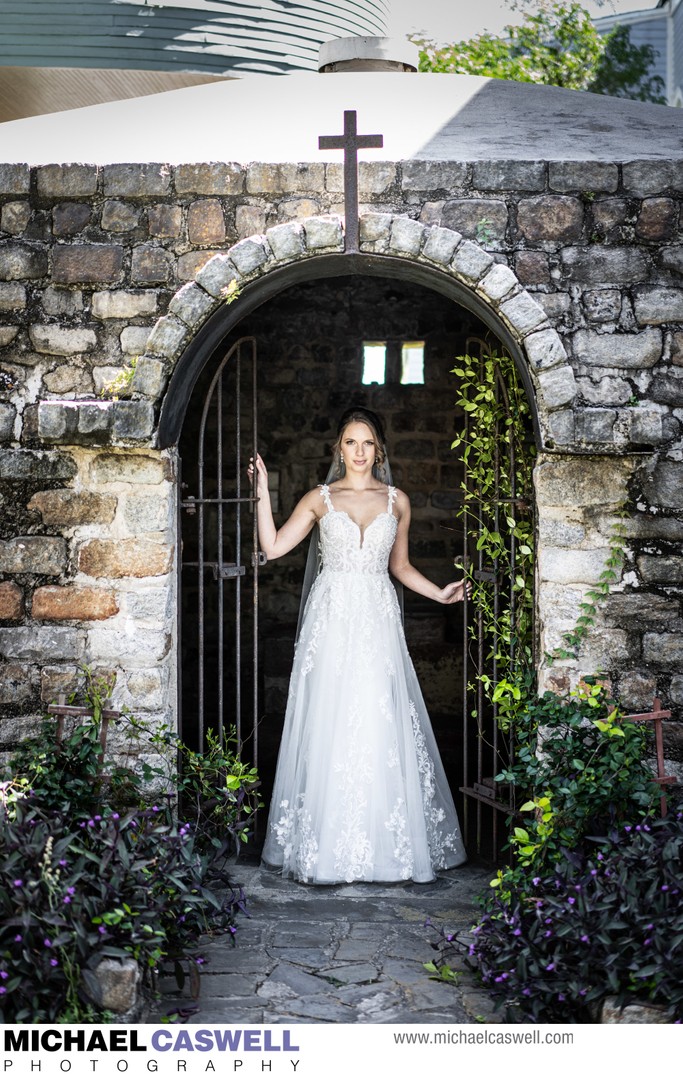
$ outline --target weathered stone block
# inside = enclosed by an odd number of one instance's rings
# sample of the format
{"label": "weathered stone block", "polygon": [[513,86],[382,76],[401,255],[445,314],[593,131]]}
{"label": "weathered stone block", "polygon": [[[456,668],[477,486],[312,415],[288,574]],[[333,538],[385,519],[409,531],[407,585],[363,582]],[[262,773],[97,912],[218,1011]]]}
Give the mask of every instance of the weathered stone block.
{"label": "weathered stone block", "polygon": [[[397,168],[395,164],[390,162],[364,160],[359,162],[359,174],[358,178],[359,192],[366,194],[383,194],[397,181]],[[328,190],[338,189],[342,191],[343,187],[335,188],[329,187],[329,172],[328,174]]]}
{"label": "weathered stone block", "polygon": [[78,433],[84,437],[90,443],[102,443],[107,440],[112,426],[112,416],[113,406],[110,401],[80,402],[77,409],[78,420],[77,425]]}
{"label": "weathered stone block", "polygon": [[551,282],[548,255],[540,251],[520,251],[515,256],[515,272],[521,284],[541,284]]}
{"label": "weathered stone block", "polygon": [[27,480],[34,482],[65,482],[73,478],[78,470],[72,456],[62,452],[22,449],[0,450],[0,479]]}
{"label": "weathered stone block", "polygon": [[418,219],[423,223],[429,225],[441,225],[444,200],[439,201],[427,201],[423,203]]}
{"label": "weathered stone block", "polygon": [[238,194],[244,190],[244,184],[245,172],[241,165],[234,163],[205,163],[201,164],[183,164],[175,167],[175,189],[178,194],[198,194],[220,196]]}
{"label": "weathered stone block", "polygon": [[603,376],[596,382],[587,377],[577,379],[579,390],[586,403],[606,406],[613,405],[626,404],[631,398],[633,391],[631,384],[623,378]]}
{"label": "weathered stone block", "polygon": [[0,542],[0,571],[10,574],[31,573],[45,575],[60,575],[66,567],[66,544],[62,538],[36,536],[28,535]]}
{"label": "weathered stone block", "polygon": [[602,290],[588,291],[583,293],[582,301],[586,317],[589,321],[600,323],[618,320],[621,310],[622,300],[621,291],[614,289],[606,289]]}
{"label": "weathered stone block", "polygon": [[562,266],[567,277],[571,282],[590,284],[638,283],[647,279],[649,275],[649,268],[645,252],[635,247],[609,248],[593,244],[589,249],[571,247],[564,249],[561,253]]}
{"label": "weathered stone block", "polygon": [[16,338],[19,332],[18,326],[0,326],[0,349],[9,346]]}
{"label": "weathered stone block", "polygon": [[143,538],[120,539],[122,540],[90,539],[81,545],[78,552],[78,569],[86,575],[99,578],[143,578],[164,575],[170,570],[172,562],[172,551],[168,546]]}
{"label": "weathered stone block", "polygon": [[174,297],[169,307],[169,312],[175,315],[188,326],[192,327],[200,325],[217,305],[216,299],[195,283],[188,283],[182,287]]}
{"label": "weathered stone block", "polygon": [[636,290],[634,305],[636,319],[640,325],[655,325],[675,321],[683,320],[683,291],[676,288],[643,287]]}
{"label": "weathered stone block", "polygon": [[497,199],[449,199],[444,204],[441,224],[458,232],[468,238],[478,238],[478,232],[485,229],[493,239],[500,239],[504,237],[508,221],[508,211],[505,202]]}
{"label": "weathered stone block", "polygon": [[342,250],[343,245],[342,225],[339,218],[335,216],[308,217],[303,223],[303,227],[306,241],[307,250],[330,249]]}
{"label": "weathered stone block", "polygon": [[671,198],[652,198],[643,200],[636,224],[636,235],[641,239],[648,241],[660,241],[674,235],[677,227],[678,205]]}
{"label": "weathered stone block", "polygon": [[101,319],[131,319],[137,317],[155,315],[157,308],[157,293],[152,290],[142,292],[124,291],[110,291],[94,292],[92,299],[92,313],[94,317]]}
{"label": "weathered stone block", "polygon": [[117,499],[114,495],[82,490],[67,489],[39,490],[28,503],[28,509],[40,512],[44,524],[51,526],[72,526],[95,523],[112,523],[115,514]]}
{"label": "weathered stone block", "polygon": [[389,250],[398,253],[415,256],[419,254],[425,231],[424,226],[419,222],[406,217],[396,216],[392,222],[391,233],[389,243]]}
{"label": "weathered stone block", "polygon": [[426,233],[426,240],[422,253],[423,257],[440,265],[446,265],[450,263],[456,249],[462,240],[462,236],[453,230],[439,227],[430,227]]}
{"label": "weathered stone block", "polygon": [[300,257],[304,252],[305,247],[303,227],[299,224],[293,222],[274,226],[268,230],[266,237],[276,261],[287,261]]}
{"label": "weathered stone block", "polygon": [[262,234],[266,228],[266,211],[258,205],[241,205],[236,208],[235,215],[235,219],[237,234],[239,239],[246,238],[256,234]]}
{"label": "weathered stone block", "polygon": [[577,413],[576,422],[577,437],[581,440],[590,443],[611,443],[614,439],[614,430],[617,414],[615,410],[599,408],[585,408]]}
{"label": "weathered stone block", "polygon": [[677,620],[679,613],[679,604],[677,600],[668,598],[661,595],[636,591],[609,594],[604,609],[604,615],[607,622],[618,625],[627,620],[643,623],[652,622],[659,624]]}
{"label": "weathered stone block", "polygon": [[73,627],[53,626],[43,626],[32,624],[28,626],[17,626],[0,629],[0,654],[9,660],[24,661],[35,663],[70,660],[83,660],[85,645],[83,632]]}
{"label": "weathered stone block", "polygon": [[549,185],[552,190],[563,192],[571,191],[590,192],[612,192],[617,190],[619,180],[618,165],[610,163],[603,163],[591,161],[550,161],[549,166]]}
{"label": "weathered stone block", "polygon": [[562,445],[574,443],[575,438],[575,415],[573,409],[569,408],[551,412],[547,418],[548,435],[551,445]]}
{"label": "weathered stone block", "polygon": [[140,211],[136,206],[129,203],[116,200],[109,200],[104,202],[102,210],[102,228],[106,231],[117,233],[123,233],[131,231],[137,227],[140,217]]}
{"label": "weathered stone block", "polygon": [[0,163],[0,194],[7,195],[28,194],[30,190],[30,170],[28,165],[24,164],[16,164]]}
{"label": "weathered stone block", "polygon": [[33,594],[31,616],[37,620],[101,620],[110,618],[118,613],[118,605],[114,591],[109,589],[70,585],[62,587],[52,586],[39,587]]}
{"label": "weathered stone block", "polygon": [[145,351],[151,330],[151,328],[144,326],[126,326],[121,332],[119,338],[122,352],[127,355],[133,355],[137,356],[142,355]]}
{"label": "weathered stone block", "polygon": [[63,287],[50,286],[43,291],[41,301],[43,308],[48,315],[63,316],[70,317],[81,312],[84,306],[82,291]]}
{"label": "weathered stone block", "polygon": [[497,160],[495,161],[475,161],[473,165],[473,186],[480,190],[539,191],[545,188],[545,164],[540,161]]}
{"label": "weathered stone block", "polygon": [[106,197],[141,198],[169,193],[170,189],[171,173],[167,165],[154,163],[144,164],[114,164],[105,166],[103,170],[103,177],[104,193]]}
{"label": "weathered stone block", "polygon": [[0,230],[14,236],[21,235],[25,230],[31,218],[31,205],[26,201],[7,202],[2,207],[0,214]]}
{"label": "weathered stone block", "polygon": [[154,409],[152,403],[145,400],[121,400],[114,403],[113,408],[113,435],[116,440],[133,441],[148,441],[151,437],[154,427]]}
{"label": "weathered stone block", "polygon": [[580,330],[573,335],[572,342],[574,356],[581,363],[589,367],[602,367],[632,369],[646,369],[655,365],[660,359],[662,352],[662,339],[661,330],[649,329],[642,332],[633,334],[606,334],[591,330]]}
{"label": "weathered stone block", "polygon": [[47,255],[44,249],[16,243],[11,243],[0,248],[0,280],[37,279],[46,275],[48,271]]}
{"label": "weathered stone block", "polygon": [[147,356],[143,356],[137,361],[131,387],[133,391],[154,399],[158,398],[165,386],[167,378],[167,369],[164,362]]}
{"label": "weathered stone block", "polygon": [[121,277],[123,262],[123,248],[115,245],[101,244],[74,244],[54,247],[52,280],[57,283],[95,283],[114,282]]}
{"label": "weathered stone block", "polygon": [[48,442],[59,442],[76,432],[78,420],[78,409],[76,404],[61,401],[39,401],[38,410],[38,433],[41,440]]}
{"label": "weathered stone block", "polygon": [[283,192],[281,169],[278,165],[258,162],[248,164],[246,174],[246,191],[250,194],[270,194]]}
{"label": "weathered stone block", "polygon": [[646,633],[643,637],[643,660],[654,665],[673,669],[677,672],[683,662],[683,634],[661,632],[663,633]]}
{"label": "weathered stone block", "polygon": [[131,483],[158,484],[167,477],[165,461],[160,458],[142,455],[133,455],[111,452],[98,455],[91,465],[91,478],[96,484],[121,483]]}
{"label": "weathered stone block", "polygon": [[360,215],[360,236],[361,244],[368,243],[385,243],[388,245],[393,219],[392,214],[380,213],[365,213]]}
{"label": "weathered stone block", "polygon": [[38,194],[42,197],[51,198],[69,198],[88,197],[93,195],[97,192],[98,172],[96,167],[82,164],[52,164],[38,168],[36,173]]}
{"label": "weathered stone block", "polygon": [[148,234],[154,238],[174,238],[179,236],[182,226],[182,210],[180,206],[161,203],[148,208],[147,213]]}
{"label": "weathered stone block", "polygon": [[565,349],[559,334],[553,329],[547,329],[532,333],[525,338],[524,347],[531,365],[538,370],[551,369],[568,361]]}
{"label": "weathered stone block", "polygon": [[[244,276],[251,274],[261,267],[268,260],[269,251],[264,240],[257,238],[248,238],[237,243],[230,251],[230,258],[238,273]],[[203,280],[199,281],[204,288]]]}
{"label": "weathered stone block", "polygon": [[634,669],[623,672],[619,678],[619,697],[620,703],[627,711],[638,712],[650,711],[657,692],[657,679],[646,669]]}
{"label": "weathered stone block", "polygon": [[102,625],[89,629],[89,651],[93,661],[124,663],[128,667],[146,667],[162,661],[168,654],[171,638],[170,633],[139,628],[132,634],[114,629],[113,625]]}
{"label": "weathered stone block", "polygon": [[158,493],[145,493],[130,495],[126,498],[123,511],[123,518],[130,533],[137,534],[148,532],[158,532],[166,529],[170,523],[170,503],[166,491]]}
{"label": "weathered stone block", "polygon": [[658,371],[652,381],[649,392],[650,397],[654,402],[679,408],[683,406],[683,370],[675,366],[666,370]]}
{"label": "weathered stone block", "polygon": [[102,996],[102,1008],[118,1014],[123,1014],[134,1008],[138,1001],[138,986],[141,976],[141,971],[137,961],[130,959],[118,960],[120,959],[103,958],[97,966],[95,973],[100,985]]}
{"label": "weathered stone block", "polygon": [[457,248],[451,262],[451,266],[457,275],[467,283],[476,283],[493,264],[493,258],[479,245],[469,240],[464,240]]}
{"label": "weathered stone block", "polygon": [[53,209],[52,214],[53,221],[52,228],[54,236],[60,237],[78,234],[87,226],[90,221],[92,212],[88,204],[73,202],[67,202],[56,205]]}
{"label": "weathered stone block", "polygon": [[673,586],[683,582],[683,556],[659,554],[645,554],[637,557],[637,566],[644,583],[666,583]]}
{"label": "weathered stone block", "polygon": [[147,244],[141,244],[133,249],[131,264],[131,280],[135,283],[163,284],[172,280],[174,275],[174,259],[172,254],[163,248]]}
{"label": "weathered stone block", "polygon": [[[3,664],[0,679],[0,705],[16,705],[32,698],[35,690],[35,667],[23,664]],[[14,717],[13,719],[0,721],[0,741],[3,745],[16,744],[28,736],[37,734],[39,730],[39,718]]]}
{"label": "weathered stone block", "polygon": [[441,190],[452,191],[463,187],[467,180],[468,167],[466,163],[450,161],[409,160],[403,162],[401,167],[402,175],[402,189],[410,191],[432,191]]}
{"label": "weathered stone block", "polygon": [[658,193],[676,184],[676,175],[673,162],[662,160],[638,160],[625,163],[622,169],[623,183],[624,189],[630,193],[645,195]]}
{"label": "weathered stone block", "polygon": [[13,313],[25,309],[27,301],[25,285],[16,283],[0,283],[0,313]]}
{"label": "weathered stone block", "polygon": [[238,272],[228,257],[224,254],[215,254],[197,274],[197,283],[217,299],[224,299],[231,284],[238,281],[239,277]]}
{"label": "weathered stone block", "polygon": [[534,242],[540,241],[567,242],[580,239],[582,233],[584,212],[581,200],[567,196],[549,195],[536,198],[524,199],[518,205],[517,221],[520,232],[528,240]]}
{"label": "weathered stone block", "polygon": [[572,369],[567,366],[557,366],[549,370],[541,371],[538,378],[538,383],[544,406],[549,410],[560,408],[570,403],[575,399],[577,392],[575,377]]}
{"label": "weathered stone block", "polygon": [[7,443],[13,439],[16,416],[16,408],[10,404],[0,403],[0,443]]}
{"label": "weathered stone block", "polygon": [[507,266],[500,264],[494,264],[477,285],[477,289],[493,302],[500,302],[516,288],[518,288],[518,282],[516,276]]}
{"label": "weathered stone block", "polygon": [[578,457],[570,460],[545,457],[537,464],[534,475],[538,505],[563,507],[578,506],[583,507],[608,504],[620,504],[626,499],[628,482],[632,467],[630,461],[611,457],[592,459]]}
{"label": "weathered stone block", "polygon": [[189,338],[190,332],[188,326],[173,315],[166,315],[158,320],[147,339],[146,351],[152,355],[159,355],[169,358],[174,357],[181,349]]}
{"label": "weathered stone block", "polygon": [[82,362],[75,360],[73,356],[64,362],[51,372],[43,376],[43,385],[46,392],[53,393],[63,397],[69,394],[81,395],[91,393],[93,389],[93,380],[89,369]]}
{"label": "weathered stone block", "polygon": [[14,621],[19,620],[23,617],[24,605],[23,589],[12,581],[0,582],[0,620],[9,621]]}
{"label": "weathered stone block", "polygon": [[675,461],[663,460],[656,465],[652,477],[652,485],[647,487],[647,495],[650,502],[655,505],[673,508],[683,508],[683,463]]}
{"label": "weathered stone block", "polygon": [[563,584],[573,584],[577,583],[592,584],[599,582],[601,574],[605,568],[605,563],[609,553],[609,549],[579,550],[569,550],[565,548],[542,548],[539,552],[539,575],[542,580]]}
{"label": "weathered stone block", "polygon": [[547,318],[544,310],[528,293],[522,292],[516,296],[503,302],[500,308],[500,313],[520,335],[526,335],[547,324]]}
{"label": "weathered stone block", "polygon": [[91,351],[97,346],[97,335],[92,329],[75,329],[63,328],[57,325],[48,324],[46,325],[33,325],[29,327],[29,336],[36,351],[47,354],[60,355],[71,355]]}
{"label": "weathered stone block", "polygon": [[316,192],[324,189],[324,163],[319,163],[284,163],[280,165],[282,190],[288,192]]}
{"label": "weathered stone block", "polygon": [[225,221],[221,202],[215,199],[203,199],[192,203],[188,206],[188,237],[190,242],[197,245],[214,245],[224,242],[226,234]]}

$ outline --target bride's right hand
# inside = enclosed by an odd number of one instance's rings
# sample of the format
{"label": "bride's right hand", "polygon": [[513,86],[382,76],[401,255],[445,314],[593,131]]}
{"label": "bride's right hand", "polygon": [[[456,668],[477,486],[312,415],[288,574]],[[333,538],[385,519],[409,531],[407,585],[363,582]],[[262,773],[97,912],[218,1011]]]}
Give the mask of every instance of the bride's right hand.
{"label": "bride's right hand", "polygon": [[[256,471],[259,483],[264,489],[268,490],[268,472],[261,456],[257,452],[256,461]],[[253,457],[250,457],[250,461],[247,470],[249,482],[253,487],[254,467]]]}

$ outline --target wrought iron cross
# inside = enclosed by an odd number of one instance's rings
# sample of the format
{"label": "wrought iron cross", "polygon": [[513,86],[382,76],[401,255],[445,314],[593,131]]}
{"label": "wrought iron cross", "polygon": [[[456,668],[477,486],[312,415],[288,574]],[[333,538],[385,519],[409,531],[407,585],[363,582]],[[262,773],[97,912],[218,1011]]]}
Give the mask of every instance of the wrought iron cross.
{"label": "wrought iron cross", "polygon": [[344,194],[345,216],[345,253],[355,252],[359,251],[358,175],[358,148],[383,148],[383,135],[358,135],[357,130],[357,114],[355,110],[344,111],[344,134],[336,136],[319,136],[319,149],[344,149]]}

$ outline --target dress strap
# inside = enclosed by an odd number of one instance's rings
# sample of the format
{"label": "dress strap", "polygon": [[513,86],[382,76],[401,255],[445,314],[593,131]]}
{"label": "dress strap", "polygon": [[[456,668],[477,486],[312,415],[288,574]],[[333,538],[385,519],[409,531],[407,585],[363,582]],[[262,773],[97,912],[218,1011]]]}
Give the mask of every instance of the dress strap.
{"label": "dress strap", "polygon": [[329,487],[327,484],[322,484],[319,488],[321,495],[323,499],[328,512],[334,511],[331,499]]}
{"label": "dress strap", "polygon": [[388,489],[388,505],[387,510],[389,514],[393,514],[393,507],[395,500],[397,496],[397,489],[389,484]]}

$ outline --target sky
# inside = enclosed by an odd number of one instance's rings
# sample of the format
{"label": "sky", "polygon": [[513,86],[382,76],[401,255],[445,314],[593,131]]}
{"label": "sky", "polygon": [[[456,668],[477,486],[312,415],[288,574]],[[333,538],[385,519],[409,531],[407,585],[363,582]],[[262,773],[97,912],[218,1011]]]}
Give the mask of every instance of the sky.
{"label": "sky", "polygon": [[[502,0],[389,0],[391,11],[389,29],[391,36],[403,36],[408,33],[423,32],[426,38],[442,43],[464,40],[486,30],[497,33],[507,24],[521,21],[521,14]],[[658,0],[605,0],[601,3],[590,0],[583,0],[583,6],[595,17],[629,11],[653,9]]]}

